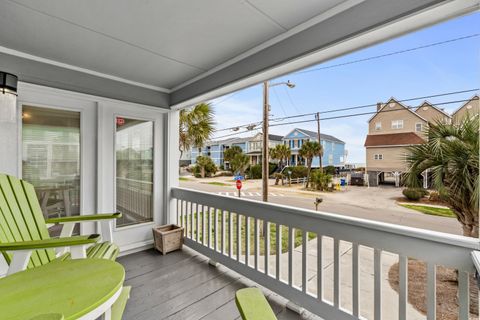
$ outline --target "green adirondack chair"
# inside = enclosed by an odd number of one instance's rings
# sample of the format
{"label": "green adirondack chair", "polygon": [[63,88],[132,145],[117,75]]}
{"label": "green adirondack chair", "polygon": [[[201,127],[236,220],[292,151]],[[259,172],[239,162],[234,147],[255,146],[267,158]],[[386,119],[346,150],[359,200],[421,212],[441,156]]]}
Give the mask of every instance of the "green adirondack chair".
{"label": "green adirondack chair", "polygon": [[[119,252],[119,248],[113,242],[112,236],[113,220],[122,216],[120,213],[62,217],[45,220],[40,207],[33,185],[15,177],[0,173],[0,251],[5,259],[9,266],[8,275],[25,269],[37,267],[58,259],[79,258],[99,258],[115,260]],[[76,223],[80,223],[86,221],[101,221],[102,238],[98,233],[93,235],[71,236]],[[50,238],[46,224],[63,224],[60,238]]]}
{"label": "green adirondack chair", "polygon": [[237,307],[240,313],[243,320],[277,320],[277,319],[273,311],[265,297],[260,289],[253,287],[251,288],[247,288],[241,289],[236,292],[235,299]]}

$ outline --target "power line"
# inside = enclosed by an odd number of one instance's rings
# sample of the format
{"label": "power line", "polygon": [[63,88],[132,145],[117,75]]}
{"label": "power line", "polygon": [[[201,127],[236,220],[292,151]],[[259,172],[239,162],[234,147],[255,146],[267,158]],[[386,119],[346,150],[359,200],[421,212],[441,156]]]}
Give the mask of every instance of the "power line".
{"label": "power line", "polygon": [[297,106],[294,102],[290,94],[289,90],[285,87],[283,86],[284,91],[285,91],[290,102],[290,103],[294,109],[298,112],[300,112],[299,108]]}
{"label": "power line", "polygon": [[[418,97],[399,100],[396,101],[400,102],[408,102],[418,100],[423,100],[431,98],[453,95],[459,94],[480,91],[479,87],[474,89],[472,89],[450,92],[444,93]],[[324,111],[320,111],[321,114],[345,111],[365,108],[374,107],[378,104],[376,103],[374,104],[369,104],[350,107],[332,109]],[[308,113],[288,116],[283,118],[271,119],[276,121],[277,119],[281,120],[291,118],[295,118],[314,115],[318,112]]]}
{"label": "power line", "polygon": [[364,62],[396,55],[415,51],[419,50],[433,47],[446,44],[463,40],[469,39],[480,36],[480,32],[475,34],[472,34],[464,36],[424,45],[402,50],[391,52],[385,54],[373,56],[361,59],[354,60],[327,66],[310,69],[300,71],[292,73],[291,75],[308,73],[323,70],[349,65],[357,63]]}
{"label": "power line", "polygon": [[[354,117],[368,115],[373,115],[379,113],[376,111],[371,112],[355,113],[351,114],[343,115],[321,118],[320,121],[324,121],[345,118]],[[295,124],[314,122],[318,120],[315,119],[304,120],[294,121],[269,125],[269,127],[273,127],[280,126]],[[434,105],[445,105],[471,101],[471,99],[465,99],[463,100],[456,100],[437,103]],[[217,139],[222,138],[244,133],[251,132],[250,130],[245,130],[245,131],[233,133],[218,137],[214,138]],[[392,110],[385,110],[381,113],[387,112],[391,112],[402,111],[405,109],[396,109]],[[411,107],[404,107],[409,110],[418,108],[418,106],[416,107],[409,106]],[[312,114],[315,115],[316,113]]]}
{"label": "power line", "polygon": [[284,116],[288,116],[287,115],[284,108],[280,98],[279,97],[278,93],[277,92],[275,87],[273,87],[273,92],[277,100],[282,111],[284,115]]}
{"label": "power line", "polygon": [[241,92],[242,91],[237,91],[223,98],[222,100],[212,103],[212,106],[217,105],[224,102],[225,101],[233,97]]}
{"label": "power line", "polygon": [[[431,98],[453,95],[464,93],[475,92],[480,90],[479,88],[474,88],[476,89],[471,89],[442,93],[424,96],[409,98],[408,99],[396,100],[399,102],[406,102],[418,100],[423,100]],[[370,107],[374,107],[378,104],[374,103],[375,104],[368,104],[349,107],[332,109],[324,111],[319,112],[321,114],[351,110],[366,108]],[[270,121],[274,122],[283,121],[289,119],[310,116],[314,115],[318,112],[312,112],[312,113],[299,114],[276,118],[271,118]],[[257,126],[262,124],[262,120],[254,123],[245,124],[232,127],[215,130],[215,132],[218,132],[231,130],[249,126]],[[438,103],[435,104],[438,105]]]}
{"label": "power line", "polygon": [[[343,115],[335,116],[324,118],[321,119],[321,121],[331,120],[336,119],[353,117],[360,116],[369,115],[373,115],[379,113],[376,111],[372,112],[368,112],[358,113]],[[282,126],[284,125],[295,124],[313,122],[317,120],[315,119],[308,119],[310,120],[305,120],[295,121],[270,125],[271,127],[278,126]],[[470,101],[470,99],[465,99],[467,100],[460,100],[450,101],[439,103],[434,104],[436,105],[444,105],[457,103]],[[396,109],[394,110],[385,110],[381,113],[388,112],[402,111],[405,109]],[[409,106],[411,107],[404,107],[409,110],[419,108],[417,107],[413,107]]]}

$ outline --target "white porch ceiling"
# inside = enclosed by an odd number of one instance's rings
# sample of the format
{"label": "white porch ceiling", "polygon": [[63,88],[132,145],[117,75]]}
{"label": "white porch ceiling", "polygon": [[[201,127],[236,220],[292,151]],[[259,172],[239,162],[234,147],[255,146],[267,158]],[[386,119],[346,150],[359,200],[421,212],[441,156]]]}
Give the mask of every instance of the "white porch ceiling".
{"label": "white porch ceiling", "polygon": [[204,0],[200,1],[182,0],[135,1],[127,0],[5,0],[0,2],[0,45],[36,56],[122,78],[152,86],[170,89],[252,48],[339,4],[345,0],[305,0],[300,3],[294,1],[260,0],[241,1],[235,0]]}
{"label": "white porch ceiling", "polygon": [[[0,0],[0,70],[17,74],[21,81],[166,108],[173,105],[180,107],[215,97],[263,80],[323,61],[460,14],[479,9],[479,0],[224,0]],[[390,31],[374,37],[368,35],[385,29]]]}

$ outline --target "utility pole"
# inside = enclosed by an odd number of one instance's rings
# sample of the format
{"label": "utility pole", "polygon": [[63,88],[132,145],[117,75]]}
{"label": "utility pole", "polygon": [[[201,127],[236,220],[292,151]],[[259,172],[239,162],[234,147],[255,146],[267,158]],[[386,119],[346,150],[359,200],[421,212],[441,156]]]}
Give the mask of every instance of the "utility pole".
{"label": "utility pole", "polygon": [[320,127],[320,114],[321,113],[317,112],[315,118],[316,116],[317,126],[317,134],[318,142],[321,148],[321,150],[319,156],[319,169],[322,174],[323,172],[323,167],[322,163],[323,149],[321,142]]}
{"label": "utility pole", "polygon": [[263,84],[263,119],[262,154],[262,199],[264,202],[268,202],[268,190],[269,168],[269,135],[268,131],[269,123],[268,124],[269,116],[269,82],[265,81]]}
{"label": "utility pole", "polygon": [[291,89],[295,87],[295,85],[289,81],[270,84],[270,81],[263,81],[263,120],[262,155],[262,199],[264,202],[268,202],[268,190],[269,168],[269,135],[268,131],[269,125],[269,113],[270,109],[269,100],[269,88],[280,85],[285,85]]}

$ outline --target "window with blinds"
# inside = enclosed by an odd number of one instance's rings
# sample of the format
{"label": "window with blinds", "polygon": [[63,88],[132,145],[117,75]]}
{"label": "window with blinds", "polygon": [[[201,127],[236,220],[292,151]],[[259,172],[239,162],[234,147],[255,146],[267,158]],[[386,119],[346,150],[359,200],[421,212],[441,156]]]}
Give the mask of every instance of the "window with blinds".
{"label": "window with blinds", "polygon": [[23,106],[22,119],[22,178],[34,185],[45,218],[75,215],[80,214],[80,113],[78,112],[31,106]]}

